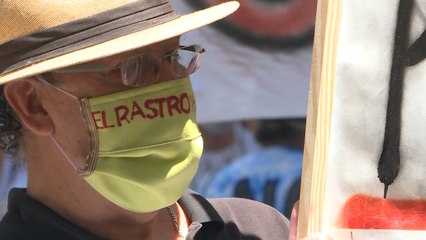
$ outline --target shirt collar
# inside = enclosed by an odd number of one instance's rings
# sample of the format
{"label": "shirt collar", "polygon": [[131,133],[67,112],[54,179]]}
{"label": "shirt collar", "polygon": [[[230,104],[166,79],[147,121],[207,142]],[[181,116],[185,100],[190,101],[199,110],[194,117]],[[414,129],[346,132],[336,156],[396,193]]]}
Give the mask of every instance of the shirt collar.
{"label": "shirt collar", "polygon": [[[78,239],[98,239],[97,237],[66,220],[42,204],[29,197],[26,193],[26,189],[20,189],[14,188],[9,195],[9,204],[8,208],[13,211],[18,211],[20,215],[26,223],[45,228],[49,228],[53,231],[75,237]],[[191,220],[191,225],[189,228],[189,239],[198,239],[194,236],[202,236],[206,234],[217,234],[223,230],[225,225],[223,220],[213,206],[203,197],[197,193],[191,190],[187,190],[178,202]]]}
{"label": "shirt collar", "polygon": [[203,232],[218,233],[223,230],[225,225],[224,221],[219,214],[215,209],[209,201],[197,193],[191,190],[187,190],[183,196],[178,201],[181,206],[192,222],[189,228],[189,235],[192,236],[199,235]]}

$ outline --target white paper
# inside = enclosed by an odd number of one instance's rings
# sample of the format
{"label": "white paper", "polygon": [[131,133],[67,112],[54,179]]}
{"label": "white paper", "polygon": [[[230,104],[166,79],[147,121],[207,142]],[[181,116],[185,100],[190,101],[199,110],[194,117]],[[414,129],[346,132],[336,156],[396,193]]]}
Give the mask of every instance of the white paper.
{"label": "white paper", "polygon": [[[383,197],[384,187],[383,183],[379,182],[377,168],[383,142],[388,94],[388,85],[392,60],[394,35],[399,1],[379,0],[374,1],[366,0],[343,0],[342,15],[340,30],[338,49],[331,133],[326,184],[326,202],[323,219],[325,231],[335,226],[340,213],[340,209],[350,196],[359,193],[379,198]],[[404,82],[404,94],[402,111],[401,156],[401,166],[397,179],[389,186],[388,199],[421,200],[426,200],[426,59],[412,67],[407,67]],[[330,233],[330,239],[378,239],[426,239],[426,231],[402,231],[396,236],[391,230],[367,235],[373,231],[358,232],[359,237],[353,238],[336,237]],[[426,4],[419,0],[415,2],[410,37],[410,44],[425,30],[426,24],[425,16]]]}

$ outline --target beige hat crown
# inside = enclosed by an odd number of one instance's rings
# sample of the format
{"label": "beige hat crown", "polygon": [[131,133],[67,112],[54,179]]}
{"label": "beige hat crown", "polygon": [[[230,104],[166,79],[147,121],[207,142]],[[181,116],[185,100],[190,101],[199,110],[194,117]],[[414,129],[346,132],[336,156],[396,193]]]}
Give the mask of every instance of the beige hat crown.
{"label": "beige hat crown", "polygon": [[101,5],[98,0],[89,0],[85,1],[77,0],[71,1],[67,0],[63,1],[53,0],[33,1],[23,0],[19,1],[15,0],[5,0],[0,7],[0,12],[5,19],[7,19],[6,24],[0,24],[0,34],[1,32],[0,44],[16,38],[31,34],[31,33],[44,30],[50,28],[82,18],[88,17],[92,15],[125,5],[134,1],[126,0],[103,0]]}
{"label": "beige hat crown", "polygon": [[182,16],[175,13],[168,0],[54,0],[32,1],[2,0],[0,4],[0,15],[3,19],[0,25],[0,84],[13,80],[104,57],[138,48],[177,36],[225,17],[235,11],[239,6],[238,2],[232,1]]}

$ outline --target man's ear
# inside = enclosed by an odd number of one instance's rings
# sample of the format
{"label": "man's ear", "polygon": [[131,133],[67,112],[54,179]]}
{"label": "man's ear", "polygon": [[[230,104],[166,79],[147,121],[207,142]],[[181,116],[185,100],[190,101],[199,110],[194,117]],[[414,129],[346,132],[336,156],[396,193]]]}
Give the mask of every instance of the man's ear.
{"label": "man's ear", "polygon": [[13,109],[23,125],[33,133],[46,136],[51,135],[54,131],[54,127],[48,113],[43,106],[42,101],[40,84],[36,79],[30,78],[18,80],[5,84],[3,89],[5,97]]}

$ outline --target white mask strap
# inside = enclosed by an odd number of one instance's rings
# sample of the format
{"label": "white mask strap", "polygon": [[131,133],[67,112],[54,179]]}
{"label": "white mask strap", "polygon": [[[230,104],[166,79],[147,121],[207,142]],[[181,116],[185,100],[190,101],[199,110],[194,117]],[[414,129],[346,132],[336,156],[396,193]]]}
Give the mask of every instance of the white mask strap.
{"label": "white mask strap", "polygon": [[[75,163],[73,162],[69,156],[65,151],[62,146],[56,139],[53,135],[50,135],[50,138],[70,164],[78,173],[82,173],[83,171],[83,169],[77,167]],[[36,78],[45,84],[57,90],[74,99],[79,100],[79,98],[68,92],[56,86],[49,83],[43,76],[39,75],[34,77],[36,77]]]}
{"label": "white mask strap", "polygon": [[58,148],[61,152],[71,165],[77,172],[81,172],[82,170],[76,166],[69,156],[63,149],[63,148],[55,138],[53,135],[50,135],[50,137],[53,142]]}
{"label": "white mask strap", "polygon": [[34,77],[36,77],[36,78],[47,85],[52,87],[61,92],[69,96],[74,99],[78,100],[79,98],[68,92],[56,86],[49,83],[43,76],[39,75],[38,75]]}

